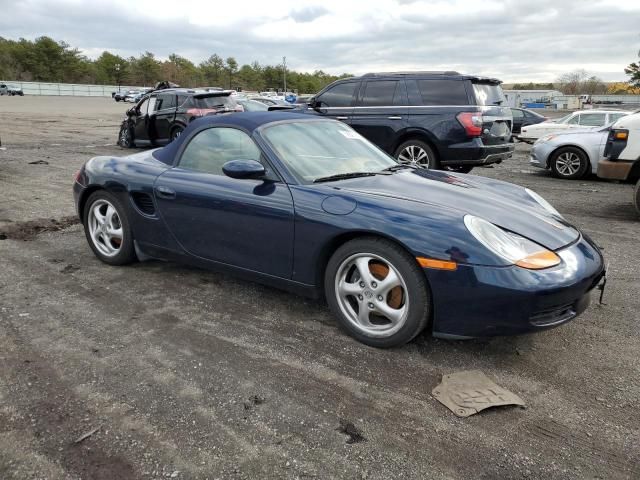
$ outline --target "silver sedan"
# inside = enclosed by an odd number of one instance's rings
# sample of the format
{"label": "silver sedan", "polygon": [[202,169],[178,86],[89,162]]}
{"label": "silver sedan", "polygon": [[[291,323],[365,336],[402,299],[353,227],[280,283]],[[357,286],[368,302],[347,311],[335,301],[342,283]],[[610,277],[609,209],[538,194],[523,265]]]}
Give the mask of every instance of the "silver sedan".
{"label": "silver sedan", "polygon": [[546,135],[540,138],[533,144],[530,154],[530,165],[537,167],[551,170],[555,177],[566,179],[579,179],[590,173],[596,173],[598,162],[603,157],[610,126],[562,133]]}

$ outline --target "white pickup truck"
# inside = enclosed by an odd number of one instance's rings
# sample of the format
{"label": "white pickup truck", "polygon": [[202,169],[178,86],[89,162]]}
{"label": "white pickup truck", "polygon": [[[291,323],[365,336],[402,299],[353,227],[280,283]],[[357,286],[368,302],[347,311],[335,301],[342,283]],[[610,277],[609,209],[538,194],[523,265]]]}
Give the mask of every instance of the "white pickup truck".
{"label": "white pickup truck", "polygon": [[640,110],[616,121],[611,127],[604,152],[605,159],[599,160],[597,172],[598,177],[609,179],[636,181],[633,199],[634,205],[640,215]]}

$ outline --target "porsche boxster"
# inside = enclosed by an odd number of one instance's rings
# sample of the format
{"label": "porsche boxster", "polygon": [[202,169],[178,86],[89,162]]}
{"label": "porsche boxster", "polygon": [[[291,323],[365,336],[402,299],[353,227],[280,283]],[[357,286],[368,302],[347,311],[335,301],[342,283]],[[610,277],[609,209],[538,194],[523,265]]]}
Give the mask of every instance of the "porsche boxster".
{"label": "porsche boxster", "polygon": [[606,274],[598,247],[534,191],[497,180],[400,164],[342,122],[287,112],[247,112],[197,119],[169,146],[122,157],[101,156],[90,159],[77,173],[73,190],[76,204],[90,248],[105,264],[120,265],[143,259],[167,259],[225,271],[304,294],[324,296],[339,324],[356,339],[374,347],[392,347],[408,342],[426,328],[440,337],[463,338],[526,333],[557,326],[575,318],[588,306],[590,292]]}

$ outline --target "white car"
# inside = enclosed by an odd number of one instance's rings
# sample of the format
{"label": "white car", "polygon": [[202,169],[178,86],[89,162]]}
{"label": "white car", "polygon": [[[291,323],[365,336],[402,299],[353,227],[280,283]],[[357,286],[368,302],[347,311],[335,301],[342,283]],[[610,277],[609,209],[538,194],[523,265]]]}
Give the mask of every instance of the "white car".
{"label": "white car", "polygon": [[617,110],[580,110],[572,113],[560,119],[556,120],[548,121],[533,125],[522,127],[521,133],[518,138],[526,142],[530,142],[546,135],[561,133],[569,129],[584,128],[602,127],[610,124],[630,113]]}
{"label": "white car", "polygon": [[590,173],[597,173],[598,162],[604,157],[604,150],[611,127],[602,127],[600,128],[571,130],[559,133],[542,136],[533,145],[530,152],[530,165],[540,168],[549,169],[555,177],[566,179],[579,179]]}

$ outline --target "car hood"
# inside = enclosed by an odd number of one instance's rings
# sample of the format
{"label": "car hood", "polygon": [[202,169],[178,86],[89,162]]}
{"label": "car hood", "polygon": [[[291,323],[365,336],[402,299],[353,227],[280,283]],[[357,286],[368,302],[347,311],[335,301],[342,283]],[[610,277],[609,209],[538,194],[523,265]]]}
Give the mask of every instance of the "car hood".
{"label": "car hood", "polygon": [[[560,132],[549,135],[555,135],[550,141],[554,143],[570,141],[570,142],[587,141],[591,139],[598,142],[604,135],[604,137],[608,136],[608,130],[602,130],[602,127],[584,127],[586,128],[575,129],[568,132]],[[544,136],[540,138],[546,138]]]}
{"label": "car hood", "polygon": [[522,187],[504,182],[474,175],[454,174],[440,171],[417,169],[402,171],[389,175],[379,175],[339,181],[331,184],[345,192],[350,192],[356,196],[360,195],[382,197],[399,201],[413,202],[423,204],[425,209],[435,208],[448,210],[462,221],[466,213],[483,218],[504,229],[516,233],[552,250],[556,250],[574,242],[580,235],[577,229],[561,218],[553,215],[540,206]]}

